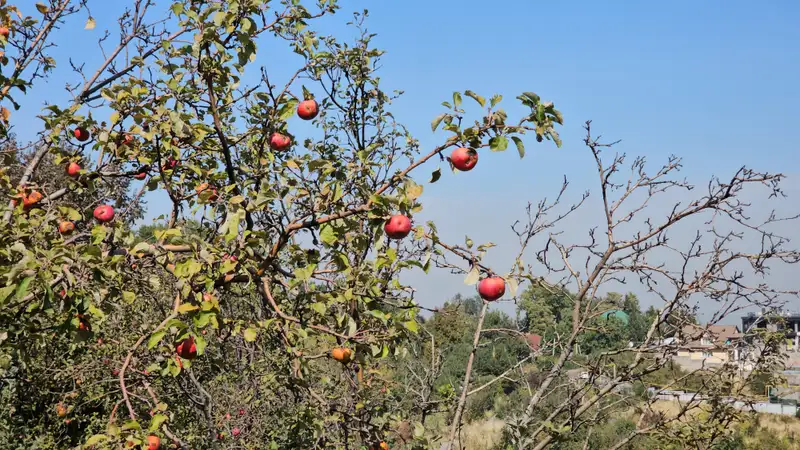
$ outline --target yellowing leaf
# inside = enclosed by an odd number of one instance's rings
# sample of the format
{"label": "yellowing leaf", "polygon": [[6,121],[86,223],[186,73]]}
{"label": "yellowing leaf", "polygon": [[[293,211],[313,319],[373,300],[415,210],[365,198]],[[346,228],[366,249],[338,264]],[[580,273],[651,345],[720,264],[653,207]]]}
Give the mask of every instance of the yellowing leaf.
{"label": "yellowing leaf", "polygon": [[183,303],[178,309],[178,313],[183,313],[196,310],[200,308],[199,307],[195,305],[188,303]]}
{"label": "yellowing leaf", "polygon": [[423,190],[423,186],[415,184],[416,183],[411,182],[409,186],[406,189],[406,195],[409,199],[414,200],[418,198],[422,194]]}
{"label": "yellowing leaf", "polygon": [[477,283],[479,279],[480,275],[480,272],[477,266],[473,266],[472,270],[470,271],[464,281],[465,284],[469,285],[473,285]]}
{"label": "yellowing leaf", "polygon": [[45,4],[41,3],[37,3],[36,6],[37,10],[41,13],[44,14],[48,12],[49,10],[49,9]]}
{"label": "yellowing leaf", "polygon": [[243,336],[246,342],[252,342],[256,340],[257,336],[257,330],[253,328],[248,328],[244,331]]}
{"label": "yellowing leaf", "polygon": [[87,21],[85,25],[85,29],[87,30],[91,30],[95,28],[96,24],[96,22],[94,18],[90,16]]}
{"label": "yellowing leaf", "polygon": [[10,110],[4,107],[1,107],[0,110],[0,114],[2,117],[3,122],[8,123],[10,116]]}

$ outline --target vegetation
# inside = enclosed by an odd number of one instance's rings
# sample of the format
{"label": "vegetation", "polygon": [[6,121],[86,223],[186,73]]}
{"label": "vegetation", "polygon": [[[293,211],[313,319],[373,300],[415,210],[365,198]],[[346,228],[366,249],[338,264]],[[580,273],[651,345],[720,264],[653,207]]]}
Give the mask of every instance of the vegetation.
{"label": "vegetation", "polygon": [[[353,40],[323,34],[320,19],[341,20],[336,0],[175,0],[168,5],[132,0],[116,24],[98,23],[91,15],[91,0],[55,0],[16,6],[0,0],[0,134],[3,163],[0,181],[0,442],[14,449],[114,448],[381,449],[465,448],[471,427],[487,423],[498,449],[748,446],[760,428],[747,425],[724,398],[745,394],[753,379],[732,366],[686,372],[670,363],[677,349],[663,340],[693,321],[698,298],[718,305],[713,323],[746,306],[773,307],[798,293],[772,289],[765,277],[773,266],[799,262],[798,253],[769,226],[783,217],[753,218],[741,196],[781,197],[782,175],[743,168],[725,180],[713,178],[701,192],[677,175],[682,163],[674,156],[653,171],[641,157],[629,162],[595,137],[588,121],[584,144],[598,169],[603,229],[589,228],[586,242],[563,242],[559,227],[589,201],[589,192],[569,204],[566,178],[556,198],[530,205],[513,228],[520,248],[506,270],[484,263],[493,243],[445,243],[434,223],[416,223],[426,184],[448,182],[437,160],[463,172],[480,170],[479,159],[512,147],[521,155],[560,147],[561,111],[531,91],[510,100],[466,90],[449,95],[430,127],[441,143],[425,150],[391,110],[398,93],[380,85],[381,50],[374,47],[365,11],[352,15]],[[32,142],[17,142],[18,96],[47,87],[48,74],[65,65],[75,70],[69,101],[36,111],[39,127]],[[411,270],[446,270],[461,274],[479,295],[454,299],[435,311],[423,309],[400,275]],[[86,29],[120,27],[101,38],[101,63],[94,69],[79,61],[57,61],[52,52],[60,28],[79,19]],[[745,337],[759,345],[750,362],[760,383],[781,365],[780,337],[750,330]],[[692,387],[703,397],[666,413],[646,389],[655,384]],[[638,281],[652,306],[643,312],[635,295],[601,294],[627,281]],[[488,306],[503,298],[519,301],[515,318]],[[690,227],[695,238],[673,243],[669,233],[677,226]],[[663,195],[695,195],[663,210],[657,207]],[[513,118],[503,108],[513,102],[521,113]],[[148,192],[169,200],[147,205]],[[159,217],[153,224],[139,225],[145,214]]]}

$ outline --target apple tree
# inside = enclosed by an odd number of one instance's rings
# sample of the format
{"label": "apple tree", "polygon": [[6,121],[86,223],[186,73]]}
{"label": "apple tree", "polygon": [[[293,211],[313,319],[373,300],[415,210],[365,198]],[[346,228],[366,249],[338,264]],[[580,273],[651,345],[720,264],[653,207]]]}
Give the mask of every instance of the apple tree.
{"label": "apple tree", "polygon": [[[363,12],[349,22],[357,37],[351,42],[317,32],[317,23],[340,10],[336,1],[177,0],[166,6],[149,0],[127,0],[117,23],[103,23],[92,16],[92,0],[50,0],[33,6],[0,2],[2,73],[3,133],[17,156],[0,178],[4,199],[0,212],[0,404],[7,413],[0,422],[0,437],[16,448],[386,448],[390,445],[423,448],[432,445],[422,423],[410,422],[387,383],[384,360],[404,355],[407,338],[419,330],[413,289],[398,282],[401,271],[429,268],[442,251],[434,224],[413,223],[427,182],[446,182],[447,175],[432,163],[448,159],[456,170],[472,170],[480,153],[516,147],[522,157],[529,141],[561,143],[555,126],[563,122],[559,111],[530,91],[518,97],[528,112],[521,117],[507,117],[498,95],[487,98],[470,91],[454,93],[432,125],[448,133],[438,146],[424,149],[390,111],[397,94],[382,89],[378,72],[383,52],[373,46]],[[36,114],[40,125],[33,142],[15,145],[11,138],[19,115],[17,98],[33,90],[51,89],[47,77],[68,65],[72,69],[64,102],[50,102]],[[100,39],[100,64],[93,68],[78,60],[56,61],[54,46],[77,21],[87,30],[115,28]],[[499,298],[506,285],[490,268],[471,275],[492,280],[486,298]],[[144,214],[160,217],[156,225],[136,230],[135,224]]]}

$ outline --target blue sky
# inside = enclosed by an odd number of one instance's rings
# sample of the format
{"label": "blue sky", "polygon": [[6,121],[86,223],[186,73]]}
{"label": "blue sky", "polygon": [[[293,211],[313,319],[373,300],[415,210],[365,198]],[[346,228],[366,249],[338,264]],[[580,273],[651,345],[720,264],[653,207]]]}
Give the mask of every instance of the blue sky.
{"label": "blue sky", "polygon": [[[516,246],[507,226],[523,216],[525,203],[554,195],[564,174],[572,181],[572,198],[596,186],[596,174],[582,142],[582,122],[592,118],[594,129],[611,140],[623,139],[618,149],[633,155],[645,155],[654,165],[673,153],[685,158],[683,175],[700,184],[711,175],[725,176],[743,165],[787,174],[790,200],[755,206],[789,212],[797,204],[800,167],[795,130],[800,122],[800,53],[800,3],[789,1],[754,2],[717,0],[656,2],[600,1],[543,2],[534,0],[450,1],[406,0],[402,2],[343,1],[340,13],[320,24],[326,32],[349,33],[344,27],[351,11],[370,8],[369,30],[378,34],[375,44],[388,51],[383,60],[383,88],[405,90],[405,95],[395,103],[394,113],[427,148],[442,141],[447,133],[431,133],[429,123],[454,90],[471,89],[487,97],[494,93],[503,94],[510,114],[522,111],[514,106],[516,94],[530,90],[555,103],[564,115],[563,148],[527,141],[528,155],[520,162],[516,152],[482,153],[478,167],[468,174],[445,173],[440,182],[425,188],[425,210],[420,219],[436,219],[445,238],[460,243],[466,233],[477,242],[492,240],[500,245],[489,259],[501,273],[510,267]],[[103,28],[113,25],[112,17],[121,2],[89,1],[99,26],[93,31],[85,31],[81,20],[71,23],[60,33],[59,48],[53,52],[61,65],[48,83],[52,88],[76,80],[64,58],[96,62],[96,40]],[[435,305],[457,292],[472,292],[458,277],[439,274],[429,276],[412,275],[421,303]],[[21,137],[26,138],[35,127],[33,113],[45,99],[59,99],[58,91],[50,89],[23,99],[27,110],[14,119]],[[567,225],[578,234],[598,218],[590,207],[580,220]],[[265,44],[257,62],[269,66],[272,44]],[[432,166],[426,166],[417,181],[427,181]],[[788,271],[779,282],[792,284]],[[151,198],[151,205],[158,209],[160,200]]]}

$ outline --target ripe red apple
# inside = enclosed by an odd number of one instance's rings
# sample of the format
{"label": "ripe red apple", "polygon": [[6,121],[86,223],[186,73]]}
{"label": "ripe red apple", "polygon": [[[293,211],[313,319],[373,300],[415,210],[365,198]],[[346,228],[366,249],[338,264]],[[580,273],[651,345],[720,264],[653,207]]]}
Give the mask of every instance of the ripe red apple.
{"label": "ripe red apple", "polygon": [[226,413],[225,418],[226,420],[230,420],[231,416],[230,413]]}
{"label": "ripe red apple", "polygon": [[147,166],[143,166],[139,168],[137,172],[133,177],[138,180],[143,180],[147,177],[149,169]]}
{"label": "ripe red apple", "polygon": [[174,170],[176,166],[177,167],[178,163],[179,162],[172,157],[169,157],[162,165],[162,169],[163,171]]}
{"label": "ripe red apple", "polygon": [[492,301],[496,300],[503,296],[505,292],[505,282],[503,278],[497,277],[492,277],[486,278],[480,281],[478,288],[479,295],[485,300]]}
{"label": "ripe red apple", "polygon": [[390,216],[390,219],[384,224],[384,230],[387,236],[392,239],[403,239],[410,233],[412,226],[411,221],[407,216],[400,214]]}
{"label": "ripe red apple", "polygon": [[203,192],[208,191],[208,194],[203,195],[203,197],[207,197],[208,202],[215,202],[218,198],[218,194],[216,188],[215,188],[204,182],[195,188],[197,195],[200,196]]}
{"label": "ripe red apple", "polygon": [[152,435],[147,436],[147,441],[148,445],[147,450],[158,450],[160,447],[160,438],[156,436]]}
{"label": "ripe red apple", "polygon": [[120,144],[122,145],[129,146],[135,142],[135,138],[132,134],[128,133],[124,133],[121,138],[120,140]]}
{"label": "ripe red apple", "polygon": [[176,353],[182,358],[190,360],[194,359],[197,355],[197,349],[194,340],[193,336],[190,336],[185,339],[179,342],[176,346]]}
{"label": "ripe red apple", "polygon": [[288,149],[291,145],[291,139],[287,136],[276,132],[271,135],[269,139],[269,143],[270,147],[274,150],[281,151]]}
{"label": "ripe red apple", "polygon": [[85,142],[86,141],[90,138],[90,134],[89,131],[82,127],[79,127],[73,130],[73,134],[76,139],[81,142]]}
{"label": "ripe red apple", "polygon": [[344,348],[338,347],[340,348],[335,348],[331,351],[331,355],[333,359],[343,364],[346,364],[350,362],[352,357],[352,350],[348,348]]}
{"label": "ripe red apple", "polygon": [[470,148],[461,147],[454,150],[451,155],[450,159],[455,168],[460,171],[469,171],[474,168],[478,161],[478,152]]}
{"label": "ripe red apple", "polygon": [[115,369],[112,370],[112,374],[115,376],[118,376],[120,372],[120,370],[115,368]]}
{"label": "ripe red apple", "polygon": [[8,27],[4,26],[0,27],[0,36],[2,36],[6,38],[8,38],[10,34],[10,30]]}
{"label": "ripe red apple", "polygon": [[43,196],[39,191],[33,191],[28,195],[23,197],[23,205],[26,209],[34,206],[42,200]]}
{"label": "ripe red apple", "polygon": [[232,431],[232,435],[235,437],[240,435],[241,431],[238,427],[234,427]]}
{"label": "ripe red apple", "polygon": [[244,409],[240,409],[239,411],[239,415],[241,416],[245,415],[245,411]]}
{"label": "ripe red apple", "polygon": [[310,120],[316,117],[319,111],[318,104],[315,100],[311,99],[300,102],[297,109],[297,113],[300,118],[304,120]]}
{"label": "ripe red apple", "polygon": [[67,165],[66,172],[67,174],[72,177],[76,177],[80,174],[81,166],[75,162],[71,162]]}
{"label": "ripe red apple", "polygon": [[93,213],[94,217],[98,222],[105,223],[109,222],[114,219],[115,215],[113,207],[109,205],[101,205],[96,207]]}
{"label": "ripe red apple", "polygon": [[60,223],[58,227],[58,231],[62,234],[68,234],[74,231],[75,227],[74,223],[70,221],[64,221]]}

